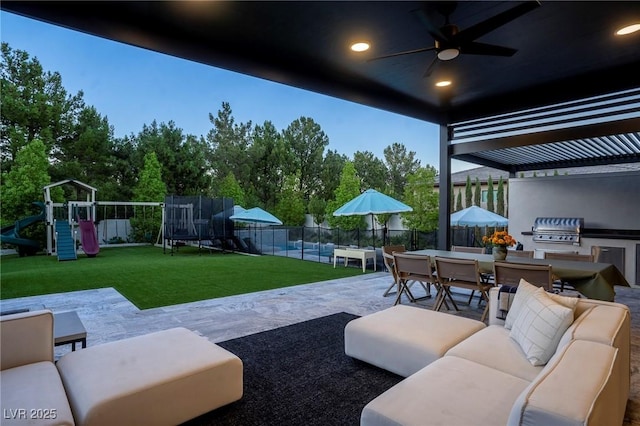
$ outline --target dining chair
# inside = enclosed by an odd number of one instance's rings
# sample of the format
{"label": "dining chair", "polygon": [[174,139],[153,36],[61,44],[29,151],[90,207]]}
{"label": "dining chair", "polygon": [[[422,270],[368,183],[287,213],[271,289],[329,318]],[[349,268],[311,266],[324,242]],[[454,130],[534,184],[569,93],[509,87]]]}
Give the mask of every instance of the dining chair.
{"label": "dining chair", "polygon": [[475,253],[482,254],[486,254],[486,248],[484,247],[476,247],[456,246],[452,246],[450,251],[458,252]]}
{"label": "dining chair", "polygon": [[532,250],[524,251],[526,250],[507,250],[507,258],[519,257],[522,258],[533,258],[534,256],[534,251]]}
{"label": "dining chair", "polygon": [[483,281],[479,267],[478,261],[474,259],[460,259],[435,256],[436,274],[439,286],[434,310],[440,310],[447,298],[458,312],[459,309],[451,293],[450,287],[456,287],[479,292],[481,299],[485,301],[486,305],[482,315],[481,321],[484,321],[487,315],[489,306],[489,299],[488,292],[494,285]]}
{"label": "dining chair", "polygon": [[533,285],[544,288],[548,291],[553,291],[553,277],[551,265],[544,265],[519,263],[498,261],[494,261],[493,265],[494,277],[494,284],[500,285],[518,286],[522,278]]}
{"label": "dining chair", "polygon": [[[478,247],[456,246],[452,246],[450,251],[469,253],[486,254],[486,247]],[[492,280],[491,274],[482,274],[481,276],[484,282],[488,282]],[[475,291],[472,291],[469,297],[468,304],[470,304],[475,294]],[[482,300],[481,297],[478,301],[478,305],[479,307]]]}
{"label": "dining chair", "polygon": [[385,292],[384,291],[383,298],[391,294],[393,289],[396,289],[397,293],[398,283],[396,272],[394,266],[393,252],[401,253],[406,251],[406,247],[403,245],[388,245],[382,247],[383,258],[383,262],[387,270],[392,274],[393,282]]}
{"label": "dining chair", "polygon": [[434,273],[431,258],[427,255],[421,255],[398,252],[393,252],[394,266],[396,273],[398,284],[398,292],[395,304],[401,303],[401,298],[402,294],[406,294],[410,301],[415,303],[416,299],[410,289],[412,282],[420,282],[426,293],[425,298],[431,297],[431,284],[435,284],[436,279]]}
{"label": "dining chair", "polygon": [[[571,261],[594,262],[594,258],[593,254],[580,254],[576,252],[569,253],[565,252],[544,252],[544,258],[547,259],[566,260]],[[565,286],[570,284],[560,279],[556,279],[554,282],[560,287],[560,291],[563,293]]]}

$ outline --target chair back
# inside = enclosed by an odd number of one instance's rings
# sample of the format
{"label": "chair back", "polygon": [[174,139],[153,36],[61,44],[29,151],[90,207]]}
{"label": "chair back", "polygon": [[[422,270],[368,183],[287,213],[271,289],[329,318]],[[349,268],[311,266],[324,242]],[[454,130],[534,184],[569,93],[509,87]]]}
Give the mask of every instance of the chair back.
{"label": "chair back", "polygon": [[452,246],[450,251],[459,252],[474,253],[481,254],[485,254],[486,252],[486,248],[484,247],[474,247],[456,246]]}
{"label": "chair back", "polygon": [[394,267],[393,253],[396,252],[400,253],[406,251],[405,245],[388,245],[382,247],[383,262],[387,270],[391,272],[394,278],[394,281],[396,281],[396,275]]}
{"label": "chair back", "polygon": [[430,256],[404,253],[394,252],[393,256],[396,273],[399,279],[406,281],[420,281],[426,283],[430,283],[434,282],[434,273]]}
{"label": "chair back", "polygon": [[517,263],[507,262],[495,261],[493,265],[494,271],[494,281],[496,285],[502,285],[517,286],[522,278],[531,284],[540,287],[542,287],[549,291],[553,291],[553,278],[551,265],[537,265]]}
{"label": "chair back", "polygon": [[595,257],[591,254],[565,253],[555,252],[544,252],[544,258],[547,259],[565,260],[576,261],[593,262]]}
{"label": "chair back", "polygon": [[481,287],[481,275],[479,270],[478,261],[474,259],[459,259],[435,256],[436,271],[438,282],[442,285],[452,285],[456,287],[462,287],[474,289]]}
{"label": "chair back", "polygon": [[507,250],[507,257],[510,258],[516,257],[525,258],[533,258],[534,256],[534,251],[532,250],[528,251],[522,250]]}

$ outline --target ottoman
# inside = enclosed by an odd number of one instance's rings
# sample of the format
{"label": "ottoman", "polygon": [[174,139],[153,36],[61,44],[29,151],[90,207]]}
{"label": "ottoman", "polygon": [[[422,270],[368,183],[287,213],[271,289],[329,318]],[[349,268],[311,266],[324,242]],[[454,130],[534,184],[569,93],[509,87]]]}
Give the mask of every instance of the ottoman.
{"label": "ottoman", "polygon": [[397,305],[381,311],[352,320],[345,326],[345,354],[405,377],[409,376],[443,356],[449,349],[486,326],[483,322],[427,309],[403,305]]}
{"label": "ottoman", "polygon": [[237,356],[184,328],[175,328],[167,330],[104,344],[69,353],[60,358],[57,365],[77,425],[175,425],[242,398],[243,391],[243,363]]}

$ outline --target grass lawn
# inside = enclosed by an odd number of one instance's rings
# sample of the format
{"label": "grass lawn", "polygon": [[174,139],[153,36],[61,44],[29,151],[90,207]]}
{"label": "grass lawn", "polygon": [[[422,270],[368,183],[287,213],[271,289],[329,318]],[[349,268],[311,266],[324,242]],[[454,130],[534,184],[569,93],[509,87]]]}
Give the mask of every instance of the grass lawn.
{"label": "grass lawn", "polygon": [[113,287],[141,309],[145,309],[284,287],[358,275],[363,274],[360,268],[338,268],[334,269],[332,265],[277,256],[249,256],[227,253],[198,252],[197,248],[183,247],[172,256],[161,248],[149,246],[102,249],[95,259],[80,255],[76,261],[59,262],[55,256],[34,256],[21,258],[16,255],[3,256],[0,261],[0,299],[57,293],[98,288]]}

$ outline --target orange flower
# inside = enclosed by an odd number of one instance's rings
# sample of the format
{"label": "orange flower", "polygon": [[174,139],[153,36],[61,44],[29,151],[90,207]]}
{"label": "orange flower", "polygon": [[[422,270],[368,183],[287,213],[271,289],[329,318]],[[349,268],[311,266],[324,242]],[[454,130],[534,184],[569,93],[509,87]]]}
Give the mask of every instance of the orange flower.
{"label": "orange flower", "polygon": [[486,244],[496,246],[509,247],[514,245],[518,242],[514,238],[505,231],[496,231],[490,236],[483,236],[483,242]]}

